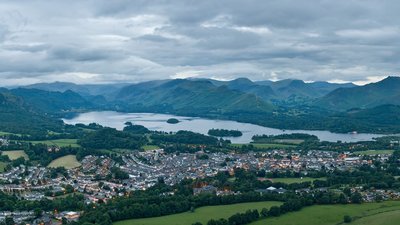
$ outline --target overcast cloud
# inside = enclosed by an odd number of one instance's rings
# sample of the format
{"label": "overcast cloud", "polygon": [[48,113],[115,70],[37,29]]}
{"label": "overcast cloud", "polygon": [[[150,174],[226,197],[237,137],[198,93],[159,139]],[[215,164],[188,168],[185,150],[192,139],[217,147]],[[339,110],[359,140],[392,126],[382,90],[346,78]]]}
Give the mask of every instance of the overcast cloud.
{"label": "overcast cloud", "polygon": [[295,78],[309,81],[322,80],[339,82],[348,81],[362,83],[375,81],[389,75],[398,75],[400,70],[400,1],[366,1],[346,0],[330,1],[248,0],[244,1],[228,0],[177,1],[119,0],[68,1],[2,0],[0,4],[0,78],[2,86],[40,82],[67,81],[81,83],[135,82],[156,79],[195,77],[206,77],[220,79],[231,79],[243,76],[255,80]]}

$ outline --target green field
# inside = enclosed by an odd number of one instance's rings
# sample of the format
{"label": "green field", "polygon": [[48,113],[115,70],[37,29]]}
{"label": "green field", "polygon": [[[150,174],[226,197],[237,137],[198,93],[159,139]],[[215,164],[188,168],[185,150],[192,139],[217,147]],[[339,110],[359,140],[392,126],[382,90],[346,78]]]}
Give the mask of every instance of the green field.
{"label": "green field", "polygon": [[354,154],[367,155],[371,155],[386,154],[391,154],[395,151],[393,150],[369,150],[365,151],[357,151],[352,153]]}
{"label": "green field", "polygon": [[[366,203],[359,205],[355,204],[349,205],[321,205],[308,207],[296,212],[288,213],[279,217],[263,219],[250,224],[253,225],[262,225],[266,224],[271,225],[336,225],[343,222],[343,216],[348,215],[357,219],[351,223],[349,223],[350,225],[355,224],[359,225],[363,224],[374,225],[390,225],[399,224],[399,222],[392,219],[387,219],[388,223],[383,223],[378,219],[386,216],[395,216],[395,218],[400,218],[400,201],[390,201],[392,202],[372,203]],[[378,223],[372,223],[372,221],[376,221]]]}
{"label": "green field", "polygon": [[0,174],[2,171],[3,173],[5,168],[7,165],[8,164],[4,162],[0,162]]}
{"label": "green field", "polygon": [[351,225],[398,225],[400,220],[400,212],[399,210],[395,210],[395,211],[386,212],[364,217],[354,221],[354,222],[351,223]]}
{"label": "green field", "polygon": [[306,182],[310,181],[311,182],[315,180],[326,180],[326,178],[317,178],[303,177],[302,179],[300,178],[271,178],[270,180],[273,182],[280,182],[288,184],[295,183],[299,183]]}
{"label": "green field", "polygon": [[[284,149],[297,147],[294,145],[283,144],[273,143],[249,143],[252,145],[256,148],[259,149],[264,149],[279,148]],[[234,147],[239,147],[239,148],[243,146],[248,144],[229,144]]]}
{"label": "green field", "polygon": [[167,216],[139,219],[125,220],[114,223],[114,225],[190,225],[196,222],[200,222],[207,225],[208,220],[212,219],[227,218],[234,214],[238,212],[244,212],[249,209],[258,209],[259,211],[263,208],[270,208],[271,206],[280,205],[280,202],[276,202],[268,201],[270,202],[265,202],[245,203],[228,205],[218,206],[211,206],[201,207],[195,210],[195,212],[188,212],[171,215]]}
{"label": "green field", "polygon": [[51,140],[35,141],[31,141],[31,143],[36,144],[40,143],[48,145],[54,145],[60,147],[65,147],[69,146],[74,147],[80,147],[77,143],[77,139],[54,139],[56,140]]}
{"label": "green field", "polygon": [[27,161],[29,159],[28,155],[22,150],[15,150],[13,151],[4,151],[3,150],[2,155],[6,155],[8,156],[10,160],[14,160],[20,158],[20,157],[24,157]]}
{"label": "green field", "polygon": [[55,168],[58,167],[64,167],[67,169],[75,168],[80,166],[81,165],[77,160],[75,155],[68,155],[56,159],[51,162],[48,166],[49,167]]}
{"label": "green field", "polygon": [[141,148],[143,148],[143,150],[148,151],[159,149],[160,149],[160,147],[155,145],[145,145]]}

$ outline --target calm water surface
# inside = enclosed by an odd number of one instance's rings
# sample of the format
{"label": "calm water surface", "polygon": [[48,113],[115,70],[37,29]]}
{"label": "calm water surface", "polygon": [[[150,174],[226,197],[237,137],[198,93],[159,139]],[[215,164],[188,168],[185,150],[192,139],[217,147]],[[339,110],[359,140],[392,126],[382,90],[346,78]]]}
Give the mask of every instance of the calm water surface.
{"label": "calm water surface", "polygon": [[[226,120],[217,120],[194,117],[185,117],[165,114],[145,113],[122,113],[111,111],[103,111],[101,112],[93,112],[83,113],[71,119],[63,119],[65,123],[70,124],[84,123],[82,124],[96,123],[121,130],[123,129],[124,123],[128,121],[134,124],[142,125],[151,130],[170,132],[170,131],[175,132],[181,130],[187,130],[203,134],[207,134],[208,130],[213,128],[218,129],[240,130],[243,134],[243,136],[234,138],[228,138],[234,143],[250,143],[252,136],[265,134],[268,135],[272,135],[296,133],[305,133],[318,136],[321,141],[329,141],[334,142],[338,141],[347,142],[368,141],[375,137],[379,137],[384,135],[372,134],[344,134],[334,133],[327,131],[292,130],[283,130],[265,127],[252,124]],[[166,121],[170,118],[176,118],[182,122],[175,124],[168,124]]]}

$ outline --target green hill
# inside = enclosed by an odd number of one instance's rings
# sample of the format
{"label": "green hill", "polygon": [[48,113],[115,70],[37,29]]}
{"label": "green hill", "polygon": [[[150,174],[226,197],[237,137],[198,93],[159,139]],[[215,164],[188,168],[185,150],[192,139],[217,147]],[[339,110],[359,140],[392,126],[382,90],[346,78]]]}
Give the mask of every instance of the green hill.
{"label": "green hill", "polygon": [[347,110],[354,108],[370,108],[381,105],[388,104],[396,105],[400,105],[400,77],[389,77],[379,82],[368,84],[364,86],[355,87],[351,88],[340,88],[330,93],[322,98],[316,102],[316,105],[334,110],[342,111]]}
{"label": "green hill", "polygon": [[66,111],[70,111],[84,109],[93,108],[93,104],[82,97],[78,94],[69,90],[64,92],[53,92],[35,89],[17,88],[9,91],[14,95],[23,98],[25,102],[39,110],[43,112],[52,113],[56,113]]}
{"label": "green hill", "polygon": [[61,120],[54,119],[47,116],[39,111],[35,108],[28,104],[21,98],[13,95],[9,93],[0,93],[0,130],[13,133],[24,134],[29,134],[29,135],[41,133],[46,135],[48,130],[55,131],[62,129],[63,124]]}
{"label": "green hill", "polygon": [[204,80],[179,80],[149,82],[128,86],[122,89],[115,99],[126,105],[129,109],[136,110],[148,110],[155,111],[176,113],[197,114],[214,113],[218,114],[236,111],[263,112],[268,112],[272,110],[273,106],[253,94],[249,94],[238,91],[232,90],[225,86],[215,86],[210,81]]}

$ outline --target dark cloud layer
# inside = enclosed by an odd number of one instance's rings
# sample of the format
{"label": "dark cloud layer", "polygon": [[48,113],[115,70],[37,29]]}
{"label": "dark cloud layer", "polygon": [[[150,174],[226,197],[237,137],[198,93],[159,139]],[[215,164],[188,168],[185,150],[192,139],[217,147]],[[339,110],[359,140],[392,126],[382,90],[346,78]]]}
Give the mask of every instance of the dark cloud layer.
{"label": "dark cloud layer", "polygon": [[400,2],[395,0],[389,1],[364,1],[360,0],[318,1],[272,0],[264,1],[214,0],[195,1],[191,0],[173,1],[119,0],[57,1],[21,1],[5,0],[0,2],[0,78],[2,85],[28,84],[36,82],[69,81],[80,83],[134,82],[154,79],[181,78],[192,76],[228,79],[245,76],[255,80],[295,78],[305,80],[350,81],[362,83],[376,81],[385,76],[399,74],[400,42]]}

